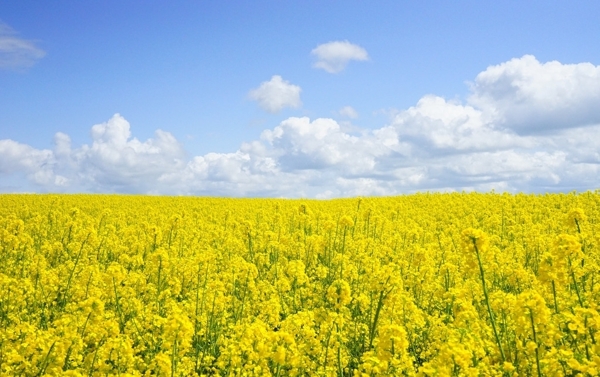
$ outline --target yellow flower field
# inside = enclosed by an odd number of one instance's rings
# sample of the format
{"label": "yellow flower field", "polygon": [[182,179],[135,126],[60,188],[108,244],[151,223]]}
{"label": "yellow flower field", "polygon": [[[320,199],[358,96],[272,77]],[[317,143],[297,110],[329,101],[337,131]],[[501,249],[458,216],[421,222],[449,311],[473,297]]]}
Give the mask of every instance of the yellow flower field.
{"label": "yellow flower field", "polygon": [[204,375],[347,376],[545,376],[596,375],[600,374],[600,191],[577,194],[527,195],[494,194],[421,194],[384,198],[356,198],[331,201],[89,195],[0,195],[0,375],[132,376],[143,375],[180,376]]}

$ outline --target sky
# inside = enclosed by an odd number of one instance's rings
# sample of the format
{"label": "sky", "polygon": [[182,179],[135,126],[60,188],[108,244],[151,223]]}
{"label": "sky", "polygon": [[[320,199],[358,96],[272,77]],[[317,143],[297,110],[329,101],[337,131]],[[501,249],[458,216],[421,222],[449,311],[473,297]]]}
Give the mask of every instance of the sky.
{"label": "sky", "polygon": [[596,1],[292,1],[79,1],[0,1],[0,192],[119,193],[245,197],[293,197],[322,198],[393,195],[427,191],[566,192],[600,189],[600,48],[600,2]]}

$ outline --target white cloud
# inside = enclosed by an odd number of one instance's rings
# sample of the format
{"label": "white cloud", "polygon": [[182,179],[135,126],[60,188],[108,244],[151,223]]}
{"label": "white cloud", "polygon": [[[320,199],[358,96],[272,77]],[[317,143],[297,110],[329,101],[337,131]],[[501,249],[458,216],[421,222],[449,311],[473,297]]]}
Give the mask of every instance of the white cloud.
{"label": "white cloud", "polygon": [[489,67],[478,75],[472,87],[473,93],[469,99],[469,103],[485,112],[497,125],[509,128],[523,134],[547,131],[554,129],[570,128],[600,123],[600,66],[595,66],[590,63],[565,64],[555,61],[540,63],[534,56],[526,55],[495,66]]}
{"label": "white cloud", "polygon": [[345,118],[355,119],[358,118],[359,114],[358,113],[353,107],[349,106],[344,106],[338,111],[339,115]]}
{"label": "white cloud", "polygon": [[27,145],[18,143],[12,140],[0,140],[0,174],[9,175],[16,172],[25,173],[33,183],[44,187],[49,190],[60,190],[60,186],[69,185],[72,190],[119,192],[148,192],[153,190],[164,191],[169,188],[160,185],[160,178],[173,171],[182,170],[185,166],[185,153],[180,143],[168,132],[157,130],[154,138],[143,142],[131,137],[130,125],[121,115],[115,114],[111,119],[104,123],[93,126],[91,130],[92,143],[73,149],[69,135],[58,132],[54,138],[55,150],[39,150]]}
{"label": "white cloud", "polygon": [[261,137],[272,148],[272,152],[278,157],[279,165],[286,170],[321,169],[336,166],[344,167],[348,171],[364,171],[372,168],[374,161],[371,153],[368,149],[370,144],[369,140],[349,135],[341,130],[340,124],[331,119],[320,118],[311,122],[308,117],[301,118],[289,118],[273,129],[264,131]]}
{"label": "white cloud", "polygon": [[136,138],[132,138],[129,124],[120,114],[115,114],[109,121],[101,124],[94,125],[91,130],[92,144],[83,146],[71,152],[71,158],[77,168],[78,178],[83,185],[97,189],[113,191],[125,190],[130,191],[147,191],[153,189],[158,189],[157,184],[160,177],[170,171],[182,168],[185,164],[185,153],[182,146],[170,133],[159,129],[155,133],[155,138],[141,142]]}
{"label": "white cloud", "polygon": [[23,174],[32,182],[38,185],[47,186],[63,186],[66,182],[66,178],[56,173],[55,170],[56,160],[53,152],[47,149],[41,150],[36,149],[28,145],[11,140],[10,139],[0,140],[0,174],[8,175],[13,174]]}
{"label": "white cloud", "polygon": [[[241,196],[331,197],[361,195],[388,195],[422,190],[457,191],[463,190],[546,191],[565,191],[595,189],[600,185],[600,122],[594,123],[594,111],[589,111],[575,124],[552,125],[537,132],[521,132],[528,128],[519,124],[527,117],[510,118],[510,103],[518,109],[520,105],[516,99],[480,95],[497,84],[482,84],[487,69],[479,77],[468,105],[433,95],[423,96],[414,107],[395,112],[389,123],[381,128],[350,133],[340,122],[325,118],[291,117],[272,128],[263,131],[259,139],[243,143],[237,151],[188,157],[179,142],[169,132],[158,130],[153,138],[143,142],[132,136],[130,124],[119,114],[91,128],[91,145],[73,146],[68,134],[56,133],[53,150],[40,150],[12,140],[0,140],[0,176],[4,179],[21,174],[40,190],[61,191],[102,191]],[[529,94],[523,98],[534,104],[542,117],[545,108],[560,120],[574,110],[551,101],[556,95],[544,97],[546,85],[526,85]],[[525,65],[532,64],[547,75],[556,74],[556,79],[547,78],[549,90],[564,78],[564,71],[574,67],[553,62],[553,70],[529,57],[524,57]],[[595,96],[597,88],[591,84],[568,96],[585,103]],[[522,74],[510,74],[505,79],[509,88],[518,87]],[[511,61],[516,70],[523,70],[520,62]],[[555,105],[543,107],[543,97]],[[530,76],[541,76],[540,72],[531,72]],[[577,68],[571,77],[579,75]]]}
{"label": "white cloud", "polygon": [[481,150],[495,150],[513,147],[534,147],[533,141],[527,138],[520,137],[510,131],[496,128],[494,124],[485,122],[484,115],[481,111],[472,107],[450,102],[440,97],[429,95],[420,99],[417,105],[399,113],[393,118],[392,125],[402,139],[412,144],[423,153],[431,155]]}
{"label": "white cloud", "polygon": [[300,97],[301,88],[282,79],[282,77],[278,75],[273,75],[271,80],[263,82],[259,87],[249,92],[249,98],[258,102],[258,105],[264,110],[271,113],[276,113],[287,107],[296,108],[300,107],[302,104]]}
{"label": "white cloud", "polygon": [[16,32],[11,28],[8,25],[0,23],[0,69],[18,69],[32,66],[35,62],[45,56],[45,51],[38,47],[34,41],[28,40],[18,37]]}
{"label": "white cloud", "polygon": [[364,61],[368,60],[369,58],[367,51],[363,48],[346,40],[347,41],[335,41],[322,44],[313,49],[310,53],[317,59],[313,66],[316,68],[322,69],[330,73],[338,73],[342,71],[351,60]]}

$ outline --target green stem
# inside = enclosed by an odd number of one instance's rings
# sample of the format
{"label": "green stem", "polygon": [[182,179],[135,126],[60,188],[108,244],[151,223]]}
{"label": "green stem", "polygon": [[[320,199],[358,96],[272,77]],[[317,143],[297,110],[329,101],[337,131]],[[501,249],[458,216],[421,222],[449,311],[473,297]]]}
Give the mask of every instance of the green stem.
{"label": "green stem", "polygon": [[569,256],[568,262],[570,271],[570,275],[573,281],[574,287],[581,307],[584,308],[585,308],[585,306],[582,298],[580,293],[576,278],[575,277],[574,272],[572,267],[572,263],[570,258]]}
{"label": "green stem", "polygon": [[485,281],[484,269],[483,268],[479,251],[476,244],[476,240],[472,238],[473,245],[475,250],[479,266],[481,277],[483,290],[486,304],[491,323],[495,338],[501,354],[502,362],[505,362],[505,357],[504,353],[496,327],[495,321],[491,307],[489,301],[488,293]]}
{"label": "green stem", "polygon": [[54,349],[56,342],[55,340],[51,346],[48,351],[41,365],[40,369],[36,375],[37,376],[42,376],[44,375],[46,370],[49,363],[49,359],[50,355]]}
{"label": "green stem", "polygon": [[177,360],[177,337],[176,335],[173,345],[172,355],[171,370],[171,375],[172,377],[175,376],[177,369],[177,364],[176,366]]}
{"label": "green stem", "polygon": [[125,324],[122,311],[119,302],[119,297],[118,295],[116,283],[114,277],[112,278],[113,282],[113,285],[115,297],[115,304],[117,311],[119,315],[119,323],[120,333],[124,334],[125,328]]}
{"label": "green stem", "polygon": [[343,372],[341,364],[341,348],[338,344],[337,355],[338,371],[338,375],[339,377],[343,377]]}
{"label": "green stem", "polygon": [[371,349],[375,335],[375,334],[380,313],[383,306],[384,294],[384,290],[380,291],[380,292],[374,318],[370,328],[369,335],[369,349]]}
{"label": "green stem", "polygon": [[554,303],[555,313],[558,314],[559,312],[558,308],[556,295],[555,282],[556,281],[552,280],[552,288]]}
{"label": "green stem", "polygon": [[536,347],[535,351],[536,353],[536,363],[538,376],[540,377],[542,376],[541,371],[539,356],[539,345],[537,339],[537,335],[535,329],[533,312],[530,307],[529,309],[530,313],[530,319],[532,328],[534,343],[535,341]]}
{"label": "green stem", "polygon": [[79,252],[77,256],[73,267],[68,278],[66,287],[60,303],[62,308],[66,305],[68,297],[67,298],[68,295],[74,274],[79,262],[83,252],[84,247],[88,240],[90,236],[89,232],[85,240],[81,245]]}

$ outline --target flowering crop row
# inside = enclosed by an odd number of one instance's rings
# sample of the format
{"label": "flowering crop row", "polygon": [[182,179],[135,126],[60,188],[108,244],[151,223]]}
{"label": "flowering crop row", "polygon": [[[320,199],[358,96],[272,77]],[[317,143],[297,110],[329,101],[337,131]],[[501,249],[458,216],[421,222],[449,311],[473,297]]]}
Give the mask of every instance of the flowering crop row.
{"label": "flowering crop row", "polygon": [[600,193],[530,195],[486,194],[422,194],[385,198],[354,198],[329,201],[85,195],[0,195],[0,375],[132,376],[143,375],[186,376],[194,375],[357,376],[401,375],[412,376],[539,376],[598,375],[600,369]]}

